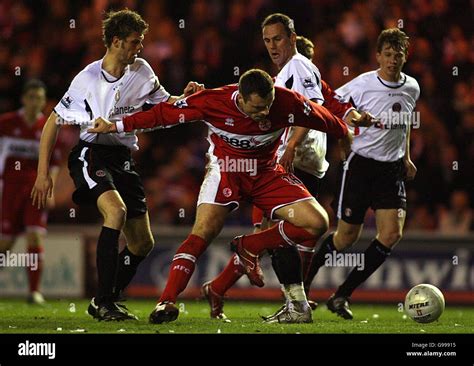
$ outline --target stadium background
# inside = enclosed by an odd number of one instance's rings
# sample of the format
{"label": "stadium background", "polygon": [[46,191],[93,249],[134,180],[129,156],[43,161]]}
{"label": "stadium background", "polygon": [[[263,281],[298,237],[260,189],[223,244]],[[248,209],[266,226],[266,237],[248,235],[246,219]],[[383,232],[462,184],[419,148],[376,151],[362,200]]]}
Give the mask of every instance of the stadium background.
{"label": "stadium background", "polygon": [[[316,45],[315,61],[324,79],[336,89],[362,72],[375,69],[375,39],[384,27],[402,26],[411,39],[410,55],[404,71],[418,80],[421,87],[421,97],[417,104],[421,122],[420,127],[412,131],[411,156],[418,169],[416,180],[407,186],[409,205],[404,239],[387,263],[353,298],[364,300],[398,301],[406,289],[419,282],[428,282],[438,286],[447,293],[448,302],[474,303],[474,238],[473,234],[474,88],[472,69],[474,39],[471,31],[472,7],[469,0],[358,1],[308,0],[278,1],[267,0],[125,1],[23,1],[3,0],[0,4],[0,49],[0,114],[17,108],[23,81],[33,77],[42,79],[48,86],[47,115],[64,93],[73,77],[87,64],[102,57],[105,51],[101,38],[101,19],[104,11],[126,7],[139,11],[150,25],[141,56],[147,59],[168,91],[179,95],[188,79],[203,82],[208,88],[238,81],[239,74],[251,67],[260,67],[275,75],[277,71],[269,59],[261,38],[260,23],[265,16],[278,10],[294,18],[297,33],[311,39]],[[163,287],[169,263],[176,247],[186,235],[194,219],[196,199],[204,171],[206,149],[205,126],[197,124],[140,135],[140,149],[134,156],[144,179],[153,230],[156,236],[157,247],[140,269],[130,293],[137,296],[155,296]],[[94,208],[79,209],[70,201],[73,186],[64,161],[55,190],[56,207],[50,214],[50,234],[46,241],[46,266],[43,286],[45,294],[51,296],[83,296],[94,292],[95,243],[100,220]],[[202,259],[186,296],[195,297],[200,284],[214,275],[225,265],[229,256],[227,243],[233,234],[250,232],[250,205],[243,205],[241,210],[229,217],[226,230]],[[14,296],[27,292],[26,276],[21,269],[10,268],[0,272],[0,295]],[[349,268],[324,268],[315,285],[314,297],[323,299],[342,281]],[[331,224],[335,223],[329,204],[332,198],[338,164],[338,150],[331,140],[327,158],[331,163],[321,194],[321,202],[331,215]],[[241,280],[230,295],[247,298],[278,298],[279,290],[271,270],[266,268],[268,287],[264,290],[250,290],[246,280]],[[78,137],[75,127],[62,128],[61,139],[66,155]],[[368,243],[375,223],[373,214],[369,212],[366,218],[367,233],[353,250],[362,250]]]}

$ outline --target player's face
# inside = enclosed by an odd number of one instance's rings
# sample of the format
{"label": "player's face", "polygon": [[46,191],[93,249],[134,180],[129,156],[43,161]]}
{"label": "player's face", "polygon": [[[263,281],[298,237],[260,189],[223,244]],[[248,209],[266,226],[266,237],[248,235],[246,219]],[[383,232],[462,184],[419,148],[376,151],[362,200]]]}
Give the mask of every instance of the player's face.
{"label": "player's face", "polygon": [[45,89],[41,88],[32,88],[27,91],[22,97],[22,102],[23,106],[28,113],[37,114],[41,112],[45,106],[46,102],[46,94]]}
{"label": "player's face", "polygon": [[240,106],[243,112],[250,117],[253,121],[259,122],[267,118],[274,100],[274,91],[272,91],[266,98],[262,98],[256,93],[251,94],[247,101],[239,95]]}
{"label": "player's face", "polygon": [[125,40],[120,40],[120,54],[119,58],[122,64],[133,64],[141,51],[143,49],[143,45],[144,35],[134,32],[128,36]]}
{"label": "player's face", "polygon": [[381,52],[376,54],[378,64],[379,62],[381,77],[390,81],[399,81],[401,71],[406,61],[406,54],[402,51],[398,51],[394,49],[388,44],[384,44],[382,48]]}
{"label": "player's face", "polygon": [[263,27],[263,38],[265,45],[270,57],[274,63],[281,69],[289,60],[295,53],[296,35],[294,34],[288,36],[282,23],[277,23]]}

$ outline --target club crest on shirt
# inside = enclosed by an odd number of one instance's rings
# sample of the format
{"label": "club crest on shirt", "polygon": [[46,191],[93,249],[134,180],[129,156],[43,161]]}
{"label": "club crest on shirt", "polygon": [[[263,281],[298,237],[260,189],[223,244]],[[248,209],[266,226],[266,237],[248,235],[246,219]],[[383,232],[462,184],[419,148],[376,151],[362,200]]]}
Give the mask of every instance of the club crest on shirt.
{"label": "club crest on shirt", "polygon": [[96,176],[100,177],[104,177],[106,175],[104,171],[102,170],[97,170],[96,172]]}
{"label": "club crest on shirt", "polygon": [[402,108],[400,103],[397,102],[392,105],[392,110],[395,112],[400,112]]}
{"label": "club crest on shirt", "polygon": [[225,125],[230,126],[234,126],[234,119],[232,118],[226,118],[225,121]]}
{"label": "club crest on shirt", "polygon": [[222,192],[225,197],[227,198],[231,196],[232,194],[232,190],[229,188],[224,188]]}
{"label": "club crest on shirt", "polygon": [[259,126],[260,130],[264,131],[268,131],[271,127],[271,121],[266,119],[259,122]]}
{"label": "club crest on shirt", "polygon": [[352,210],[350,208],[346,208],[345,211],[345,216],[348,217],[352,216]]}
{"label": "club crest on shirt", "polygon": [[115,98],[114,96],[116,102],[118,102],[120,99],[121,93],[120,95],[120,90],[117,90],[115,94]]}

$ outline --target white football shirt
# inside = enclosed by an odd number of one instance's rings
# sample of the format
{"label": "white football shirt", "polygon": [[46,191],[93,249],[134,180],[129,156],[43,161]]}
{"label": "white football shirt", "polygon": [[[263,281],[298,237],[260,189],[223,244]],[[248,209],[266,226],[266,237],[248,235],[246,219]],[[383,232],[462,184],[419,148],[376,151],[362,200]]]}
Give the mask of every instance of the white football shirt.
{"label": "white football shirt", "polygon": [[345,101],[350,101],[358,110],[369,112],[381,121],[370,127],[349,128],[354,132],[354,139],[351,147],[354,152],[364,157],[382,161],[392,162],[398,160],[404,156],[406,149],[407,127],[410,123],[418,124],[413,114],[416,102],[420,94],[420,88],[418,82],[414,78],[402,73],[399,82],[389,82],[382,79],[378,74],[378,69],[360,75],[336,90],[336,94]]}
{"label": "white football shirt", "polygon": [[118,79],[112,76],[102,69],[103,59],[94,62],[85,67],[73,80],[68,90],[53,110],[68,124],[80,124],[80,139],[88,142],[106,145],[124,145],[133,150],[138,150],[137,137],[134,132],[110,134],[87,133],[87,129],[91,127],[96,118],[103,117],[111,121],[118,121],[131,114],[141,111],[145,101],[155,104],[169,100],[170,95],[160,84],[150,65],[143,58],[137,58],[133,64],[127,66],[123,75]]}
{"label": "white football shirt", "polygon": [[[309,59],[298,53],[296,53],[279,72],[275,81],[276,86],[284,87],[291,89],[320,104],[324,104],[324,98],[321,91],[321,76],[319,70]],[[325,133],[317,130],[310,130],[297,149],[294,165],[300,169],[319,178],[323,177],[329,166],[329,164],[325,159],[327,147],[327,137]],[[282,136],[281,143],[277,152],[277,158],[280,159],[286,149],[288,141],[291,136],[291,129],[287,129]]]}

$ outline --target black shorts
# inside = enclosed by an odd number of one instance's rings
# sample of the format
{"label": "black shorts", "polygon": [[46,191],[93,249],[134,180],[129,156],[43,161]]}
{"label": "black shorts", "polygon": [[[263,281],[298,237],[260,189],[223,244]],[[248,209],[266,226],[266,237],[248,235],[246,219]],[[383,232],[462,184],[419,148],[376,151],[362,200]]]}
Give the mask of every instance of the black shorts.
{"label": "black shorts", "polygon": [[75,184],[76,189],[73,195],[73,200],[77,205],[86,204],[96,204],[98,197],[103,193],[110,190],[117,190],[124,202],[127,208],[127,219],[134,218],[147,212],[146,200],[143,185],[140,177],[135,170],[135,163],[131,156],[130,149],[124,146],[113,146],[88,143],[81,140],[72,150],[69,156],[68,165],[70,174]]}
{"label": "black shorts", "polygon": [[394,162],[382,162],[360,156],[352,152],[346,161],[342,163],[342,167],[339,179],[339,189],[332,204],[338,218],[350,224],[362,224],[367,210],[370,206],[373,210],[382,209],[402,209],[406,210],[406,195],[404,179],[405,173],[405,168],[402,159]]}
{"label": "black shorts", "polygon": [[312,196],[317,199],[319,195],[322,179],[315,176],[306,172],[295,167],[294,170],[294,175],[302,181],[302,182],[306,187]]}

